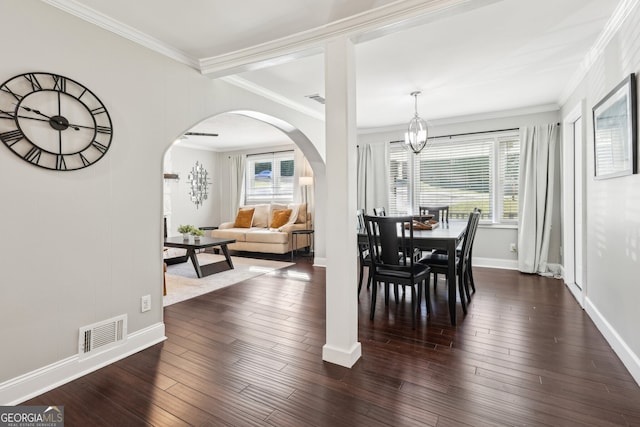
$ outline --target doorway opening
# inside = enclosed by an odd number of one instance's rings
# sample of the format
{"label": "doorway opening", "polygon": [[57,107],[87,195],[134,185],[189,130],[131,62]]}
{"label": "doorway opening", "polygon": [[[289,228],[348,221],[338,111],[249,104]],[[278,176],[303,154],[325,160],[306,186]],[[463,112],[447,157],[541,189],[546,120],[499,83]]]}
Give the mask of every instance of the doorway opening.
{"label": "doorway opening", "polygon": [[563,251],[564,279],[565,283],[581,306],[584,307],[584,300],[586,292],[586,269],[584,247],[585,202],[584,191],[585,174],[584,161],[584,102],[572,110],[563,120],[563,176]]}
{"label": "doorway opening", "polygon": [[[204,120],[187,130],[166,150],[163,163],[163,232],[165,239],[180,236],[179,227],[188,225],[202,230],[208,238],[220,224],[234,221],[239,206],[245,204],[246,187],[242,176],[238,179],[233,164],[239,162],[247,163],[247,157],[260,153],[291,152],[291,162],[286,162],[288,178],[291,182],[290,203],[301,203],[300,177],[324,175],[324,169],[309,161],[309,157],[321,158],[310,140],[301,132],[289,124],[278,119],[258,112],[235,111],[220,114]],[[250,254],[238,263],[234,262],[233,271],[217,273],[205,278],[195,276],[197,269],[189,259],[178,268],[170,264],[165,275],[165,301],[176,302],[184,300],[171,294],[172,282],[171,277],[177,271],[186,274],[187,279],[181,281],[188,285],[187,293],[200,292],[194,288],[205,282],[220,282],[225,286],[249,277],[246,269],[251,269],[251,273],[264,273],[275,268],[283,268],[284,260],[289,261],[289,256],[284,256],[282,260],[257,254],[255,258],[260,260],[249,264],[242,262],[252,258]],[[197,165],[206,172],[206,180],[195,186],[207,195],[194,201],[194,169]],[[184,257],[187,249],[164,246],[163,259]],[[197,258],[203,258],[205,263],[218,256],[212,250],[198,251]],[[309,202],[313,201],[313,187],[305,189]],[[215,284],[204,288],[202,293],[217,289]],[[312,203],[309,210],[314,211]]]}

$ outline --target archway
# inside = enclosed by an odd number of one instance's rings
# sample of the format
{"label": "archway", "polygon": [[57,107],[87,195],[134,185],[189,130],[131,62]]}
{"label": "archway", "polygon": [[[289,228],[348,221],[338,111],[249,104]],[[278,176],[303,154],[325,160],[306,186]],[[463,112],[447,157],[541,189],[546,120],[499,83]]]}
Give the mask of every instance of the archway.
{"label": "archway", "polygon": [[[198,145],[180,142],[180,136],[172,145],[166,148],[164,155],[165,163],[163,167],[165,174],[163,189],[163,221],[167,227],[167,215],[170,216],[181,208],[183,215],[176,215],[168,223],[168,236],[176,236],[178,225],[185,223],[200,226],[214,226],[233,219],[228,217],[229,206],[225,198],[231,197],[223,192],[230,190],[226,183],[229,163],[227,154],[245,152],[246,154],[257,151],[271,151],[273,146],[263,146],[258,148],[234,147],[227,146],[228,138],[219,143],[216,160],[207,162],[208,153],[199,151]],[[286,121],[274,116],[257,111],[233,110],[214,115],[202,120],[185,130],[181,135],[191,134],[202,135],[201,130],[211,131],[219,127],[222,134],[233,132],[243,134],[243,125],[250,129],[249,122],[258,122],[262,125],[257,130],[281,135],[280,140],[286,140],[290,147],[296,146],[296,165],[304,165],[298,161],[304,156],[306,167],[296,166],[296,176],[305,176],[310,168],[314,176],[314,194],[318,194],[317,189],[323,187],[325,180],[325,165],[316,147],[305,133]],[[223,188],[211,192],[209,197],[213,203],[204,203],[196,210],[185,195],[187,190],[183,182],[178,192],[178,179],[186,177],[188,169],[198,159],[212,172],[214,184]],[[324,225],[324,213],[316,205],[313,218],[315,233],[314,245],[318,261],[316,265],[324,266],[324,244],[323,233],[318,231]],[[174,170],[167,167],[166,158],[176,152],[178,147],[182,153],[189,151],[198,152],[185,163],[184,154],[180,155],[179,166]],[[167,213],[167,202],[171,203],[171,193],[167,194],[167,188],[173,186],[175,190],[173,197],[181,200],[179,209],[172,205]],[[216,206],[216,215],[211,214],[210,206],[222,197],[220,204]],[[186,208],[194,214],[185,221],[184,211]],[[226,123],[228,116],[236,116],[232,123]],[[210,138],[212,148],[216,146],[216,138]],[[198,220],[191,220],[197,214],[206,214],[197,216]],[[299,193],[296,180],[295,194]],[[246,135],[256,135],[255,130]],[[215,125],[207,128],[204,123]],[[269,141],[269,136],[265,135],[264,140]],[[202,218],[216,218],[213,221]],[[224,117],[225,120],[214,120]],[[214,133],[207,133],[209,137]]]}

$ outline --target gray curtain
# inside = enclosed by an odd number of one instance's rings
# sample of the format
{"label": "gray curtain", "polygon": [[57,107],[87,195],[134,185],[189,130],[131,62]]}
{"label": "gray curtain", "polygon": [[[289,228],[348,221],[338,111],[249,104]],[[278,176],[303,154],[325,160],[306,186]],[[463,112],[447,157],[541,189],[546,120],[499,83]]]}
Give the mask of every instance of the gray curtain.
{"label": "gray curtain", "polygon": [[388,202],[389,180],[388,144],[384,143],[378,144],[362,144],[358,146],[357,153],[357,209],[364,209],[366,213],[372,213],[374,207],[385,207],[389,212]]}
{"label": "gray curtain", "polygon": [[518,235],[518,267],[521,272],[529,273],[548,274],[548,260],[554,192],[555,170],[559,133],[558,124],[551,124],[526,127],[520,128],[520,167],[519,190]]}
{"label": "gray curtain", "polygon": [[234,155],[229,157],[230,180],[229,197],[230,202],[228,214],[229,216],[229,221],[233,221],[235,218],[239,207],[243,199],[245,166],[245,155]]}

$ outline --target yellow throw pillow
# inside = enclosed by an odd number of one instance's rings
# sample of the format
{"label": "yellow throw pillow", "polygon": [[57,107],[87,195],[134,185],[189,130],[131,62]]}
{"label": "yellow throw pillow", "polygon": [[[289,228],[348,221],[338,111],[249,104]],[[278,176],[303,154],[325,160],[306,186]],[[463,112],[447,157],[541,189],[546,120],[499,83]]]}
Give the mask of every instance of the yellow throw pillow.
{"label": "yellow throw pillow", "polygon": [[293,209],[284,209],[280,210],[273,210],[272,221],[270,227],[273,228],[279,228],[286,224],[289,220],[292,210]]}
{"label": "yellow throw pillow", "polygon": [[234,224],[234,228],[250,228],[252,224],[255,208],[246,208],[244,209],[239,209]]}

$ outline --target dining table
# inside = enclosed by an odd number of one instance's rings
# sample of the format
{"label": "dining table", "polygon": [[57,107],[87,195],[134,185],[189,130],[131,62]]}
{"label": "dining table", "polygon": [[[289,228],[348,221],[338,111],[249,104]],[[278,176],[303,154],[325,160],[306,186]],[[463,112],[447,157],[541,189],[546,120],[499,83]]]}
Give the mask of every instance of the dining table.
{"label": "dining table", "polygon": [[[447,223],[440,222],[436,227],[430,230],[422,230],[414,229],[413,234],[413,247],[422,250],[429,250],[438,249],[446,252],[448,256],[447,275],[448,285],[448,305],[451,325],[456,325],[457,299],[456,272],[455,263],[456,253],[456,249],[459,244],[463,240],[467,225],[467,221],[451,221]],[[364,243],[368,242],[368,238],[365,230],[358,230],[358,241]]]}

